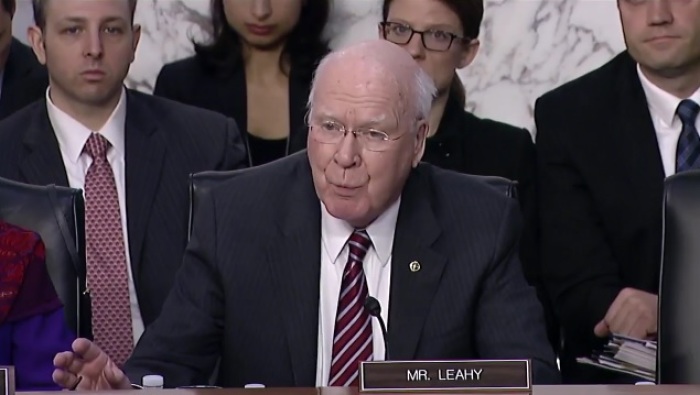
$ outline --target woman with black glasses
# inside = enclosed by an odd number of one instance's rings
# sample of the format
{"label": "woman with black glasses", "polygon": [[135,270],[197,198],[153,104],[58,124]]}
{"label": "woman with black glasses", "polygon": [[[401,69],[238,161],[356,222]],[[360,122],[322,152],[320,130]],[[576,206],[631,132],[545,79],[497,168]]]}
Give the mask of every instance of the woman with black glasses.
{"label": "woman with black glasses", "polygon": [[[483,0],[383,0],[383,21],[379,25],[380,37],[403,47],[433,79],[438,90],[437,96],[433,103],[429,122],[430,127],[423,160],[441,167],[469,174],[498,176],[517,181],[519,197],[525,224],[521,245],[521,257],[526,277],[530,283],[537,286],[539,282],[539,260],[537,250],[535,172],[535,148],[529,131],[495,121],[481,118],[465,111],[465,90],[455,70],[471,65],[480,46],[478,38],[484,11]],[[546,309],[552,343],[556,345],[557,331],[550,309]],[[542,289],[538,287],[541,299],[547,307],[548,302]]]}

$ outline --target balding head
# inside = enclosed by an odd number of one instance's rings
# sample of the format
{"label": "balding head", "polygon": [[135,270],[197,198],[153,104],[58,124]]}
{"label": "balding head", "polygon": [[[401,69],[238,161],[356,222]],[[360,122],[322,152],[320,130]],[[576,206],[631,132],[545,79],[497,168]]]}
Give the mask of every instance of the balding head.
{"label": "balding head", "polygon": [[396,105],[408,115],[420,119],[427,119],[433,99],[436,93],[436,89],[431,79],[405,50],[393,43],[383,40],[372,40],[359,43],[331,53],[322,60],[317,69],[309,98],[308,108],[312,111],[318,86],[326,84],[338,84],[379,85],[386,89],[388,93],[396,94],[398,99]]}
{"label": "balding head", "polygon": [[332,53],[324,59],[317,70],[310,97],[308,152],[316,191],[325,208],[332,216],[346,221],[356,228],[365,228],[398,199],[412,168],[418,165],[423,153],[428,127],[427,119],[435,90],[432,81],[405,50],[387,41],[378,40],[361,43]]}

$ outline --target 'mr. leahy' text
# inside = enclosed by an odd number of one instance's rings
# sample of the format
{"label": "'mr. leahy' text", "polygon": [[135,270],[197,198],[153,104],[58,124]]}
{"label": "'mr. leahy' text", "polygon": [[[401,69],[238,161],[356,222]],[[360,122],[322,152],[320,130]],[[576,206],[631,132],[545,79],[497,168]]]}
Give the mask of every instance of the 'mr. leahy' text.
{"label": "'mr. leahy' text", "polygon": [[407,369],[407,381],[429,381],[433,380],[446,381],[476,381],[480,380],[483,369],[439,369],[433,372],[430,372],[426,369]]}

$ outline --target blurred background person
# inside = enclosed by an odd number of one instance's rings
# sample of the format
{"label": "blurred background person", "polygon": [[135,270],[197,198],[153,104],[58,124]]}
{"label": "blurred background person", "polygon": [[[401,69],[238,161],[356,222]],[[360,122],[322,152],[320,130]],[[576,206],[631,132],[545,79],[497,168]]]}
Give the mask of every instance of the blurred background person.
{"label": "blurred background person", "polygon": [[655,338],[657,333],[660,260],[662,253],[662,216],[664,179],[674,174],[700,168],[700,15],[700,1],[650,0],[617,0],[617,6],[627,49],[599,68],[545,94],[537,100],[535,110],[537,137],[543,274],[564,330],[564,348],[561,354],[561,368],[564,382],[588,384],[633,383],[636,378],[578,364],[575,357],[590,356],[594,349],[601,350],[612,333],[641,338]]}
{"label": "blurred background person", "polygon": [[243,132],[248,151],[250,165],[260,165],[285,156],[291,152],[305,148],[306,139],[294,139],[296,133],[305,130],[305,108],[313,72],[318,62],[328,51],[327,42],[321,37],[330,11],[329,0],[211,0],[213,40],[210,44],[195,43],[195,55],[164,66],[157,79],[154,94],[215,111],[233,118]]}
{"label": "blurred background person", "polygon": [[15,366],[16,390],[21,391],[42,391],[60,389],[52,380],[54,354],[70,346],[75,337],[65,324],[63,306],[56,293],[45,266],[45,252],[44,245],[38,234],[0,221],[0,366]]}
{"label": "blurred background person", "polygon": [[429,130],[423,161],[451,170],[471,174],[503,177],[518,182],[518,193],[525,224],[521,244],[521,257],[526,278],[530,284],[537,286],[540,298],[545,306],[550,340],[555,347],[558,342],[558,330],[553,318],[553,314],[539,284],[539,262],[536,224],[537,212],[535,185],[536,154],[532,138],[528,131],[503,123],[487,119],[482,119],[465,110],[465,90],[456,70],[469,66],[477,54],[480,44],[478,38],[484,11],[484,0],[384,0],[382,7],[382,21],[379,26],[380,37],[403,47],[433,79],[438,90],[437,96],[432,105],[429,122]]}
{"label": "blurred background person", "polygon": [[38,62],[31,49],[12,36],[12,21],[16,6],[16,0],[0,0],[0,119],[7,117],[17,110],[43,97],[48,83],[48,77],[44,67]]}

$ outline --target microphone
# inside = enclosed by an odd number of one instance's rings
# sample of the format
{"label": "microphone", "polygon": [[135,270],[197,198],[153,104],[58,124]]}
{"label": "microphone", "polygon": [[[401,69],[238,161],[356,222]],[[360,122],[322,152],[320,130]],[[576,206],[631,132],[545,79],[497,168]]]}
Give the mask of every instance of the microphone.
{"label": "microphone", "polygon": [[385,348],[385,360],[390,360],[389,355],[388,339],[387,330],[384,321],[381,316],[381,306],[379,301],[375,298],[371,296],[367,296],[365,300],[364,307],[368,312],[372,316],[378,319],[381,328],[383,340]]}

